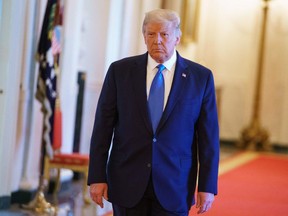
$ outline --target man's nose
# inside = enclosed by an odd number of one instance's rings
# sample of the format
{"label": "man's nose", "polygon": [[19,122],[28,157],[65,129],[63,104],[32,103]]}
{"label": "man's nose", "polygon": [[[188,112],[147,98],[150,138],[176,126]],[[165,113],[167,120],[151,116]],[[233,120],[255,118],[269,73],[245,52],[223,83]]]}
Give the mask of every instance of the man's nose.
{"label": "man's nose", "polygon": [[158,33],[155,37],[154,43],[159,44],[161,44],[162,40],[160,33],[159,35]]}

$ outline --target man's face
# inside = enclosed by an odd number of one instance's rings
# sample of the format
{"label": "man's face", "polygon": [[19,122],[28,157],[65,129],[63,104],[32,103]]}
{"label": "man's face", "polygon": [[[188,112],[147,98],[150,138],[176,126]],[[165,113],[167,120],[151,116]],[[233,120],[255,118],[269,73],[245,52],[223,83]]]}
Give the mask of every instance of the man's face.
{"label": "man's face", "polygon": [[169,60],[173,53],[176,46],[177,45],[178,45],[180,41],[180,37],[176,37],[175,34],[175,28],[173,28],[171,23],[148,23],[145,28],[144,37],[145,43],[147,47],[148,52],[153,59],[158,63],[162,63],[168,60]]}

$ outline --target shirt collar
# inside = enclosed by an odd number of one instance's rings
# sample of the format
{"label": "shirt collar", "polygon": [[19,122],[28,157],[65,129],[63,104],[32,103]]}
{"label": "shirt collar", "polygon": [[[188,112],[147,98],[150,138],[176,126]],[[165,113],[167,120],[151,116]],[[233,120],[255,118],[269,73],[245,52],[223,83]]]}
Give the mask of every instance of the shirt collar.
{"label": "shirt collar", "polygon": [[[174,51],[170,59],[167,61],[163,63],[162,63],[168,71],[172,71],[172,69],[174,65],[176,62],[177,57],[175,48]],[[148,53],[148,63],[147,65],[149,70],[152,70],[158,66],[156,65],[159,65],[159,63],[157,63]]]}

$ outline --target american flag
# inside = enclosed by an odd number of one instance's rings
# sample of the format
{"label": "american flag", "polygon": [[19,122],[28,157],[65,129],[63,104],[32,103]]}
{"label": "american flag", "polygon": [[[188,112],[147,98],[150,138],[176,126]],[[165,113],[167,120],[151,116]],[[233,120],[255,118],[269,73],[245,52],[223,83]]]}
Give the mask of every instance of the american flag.
{"label": "american flag", "polygon": [[[38,75],[36,97],[41,104],[41,111],[43,112],[44,118],[43,128],[42,143],[44,145],[47,155],[52,158],[53,156],[53,150],[52,146],[53,140],[53,133],[54,115],[55,103],[57,95],[57,80],[56,71],[58,70],[59,60],[59,55],[61,50],[60,41],[60,23],[58,23],[60,14],[59,5],[59,1],[55,0],[48,0],[42,27],[40,39],[38,47],[37,55],[37,59],[39,63],[39,71]],[[53,51],[52,46],[53,33],[55,29],[57,26],[58,30],[57,42],[53,42],[60,48],[54,49],[58,51]]]}
{"label": "american flag", "polygon": [[55,55],[60,54],[61,52],[61,27],[62,26],[59,25],[55,26],[55,27],[53,31],[52,40],[52,54]]}
{"label": "american flag", "polygon": [[52,34],[52,39],[51,44],[52,42],[52,52],[54,56],[59,55],[61,52],[62,47],[61,46],[61,40],[62,24],[63,6],[63,0],[58,0],[55,10],[54,26]]}

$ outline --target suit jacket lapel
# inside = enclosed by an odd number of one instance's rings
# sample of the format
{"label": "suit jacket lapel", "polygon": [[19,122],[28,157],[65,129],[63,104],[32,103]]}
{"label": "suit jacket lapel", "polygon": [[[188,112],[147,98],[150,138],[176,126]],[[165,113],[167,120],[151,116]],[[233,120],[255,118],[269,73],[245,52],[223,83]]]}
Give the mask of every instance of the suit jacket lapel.
{"label": "suit jacket lapel", "polygon": [[146,82],[147,59],[148,53],[145,54],[140,56],[140,60],[139,61],[135,61],[134,67],[131,68],[132,80],[134,92],[135,97],[134,98],[136,102],[137,103],[142,116],[143,116],[144,121],[147,128],[152,134],[154,132],[153,131],[150,119],[149,114],[147,103]]}
{"label": "suit jacket lapel", "polygon": [[[144,54],[139,57],[140,60],[135,62],[134,66],[131,67],[131,73],[133,89],[134,89],[135,100],[143,117],[145,124],[148,130],[153,134],[153,131],[148,109],[147,103],[146,82],[146,77],[147,59],[148,53]],[[187,80],[186,78],[188,75],[187,67],[181,56],[177,52],[177,60],[174,74],[174,78],[168,100],[157,130],[159,130],[164,124],[173,110],[185,86]]]}
{"label": "suit jacket lapel", "polygon": [[188,71],[186,69],[187,67],[184,62],[181,56],[177,53],[177,60],[174,75],[173,81],[170,92],[168,100],[164,111],[161,119],[158,126],[158,130],[163,126],[166,121],[173,110],[181,94],[185,88],[185,86],[187,82]]}

